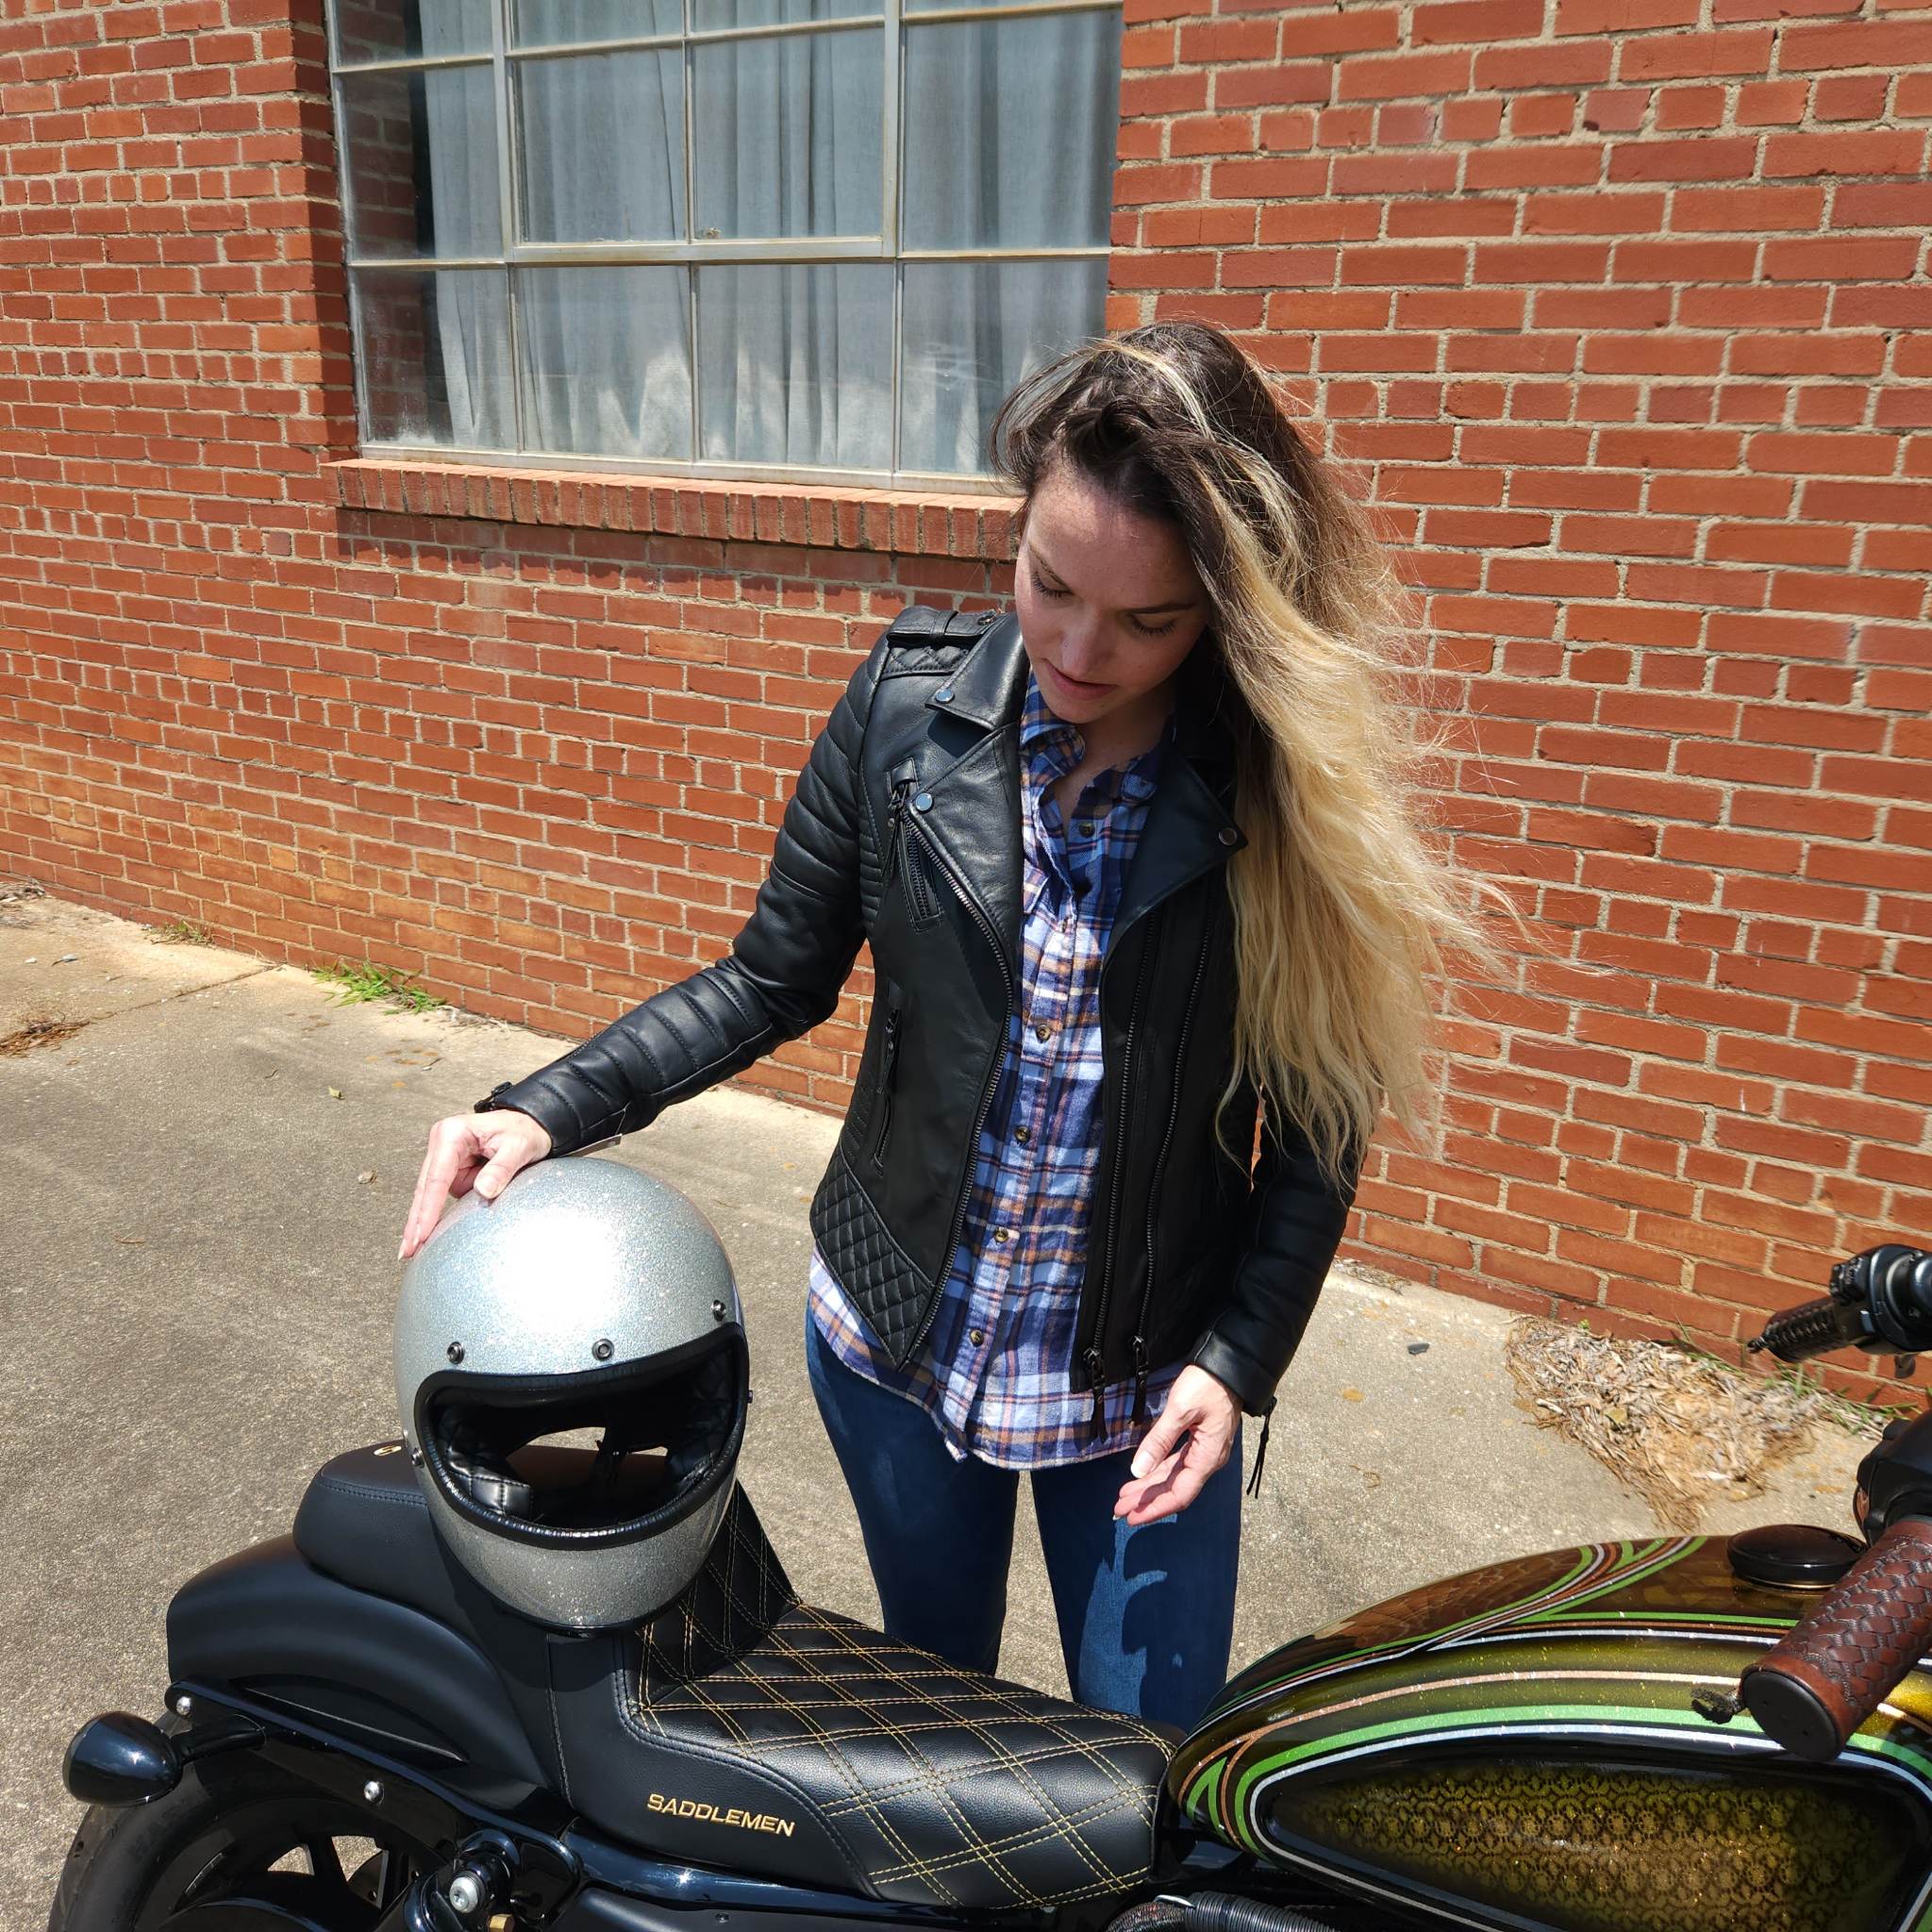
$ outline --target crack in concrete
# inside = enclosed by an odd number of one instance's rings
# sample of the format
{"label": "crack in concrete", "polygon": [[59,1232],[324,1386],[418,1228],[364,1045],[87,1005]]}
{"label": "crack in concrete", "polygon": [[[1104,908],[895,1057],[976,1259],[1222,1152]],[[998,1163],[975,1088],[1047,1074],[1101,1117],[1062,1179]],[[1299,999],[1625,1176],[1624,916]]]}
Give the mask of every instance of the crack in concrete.
{"label": "crack in concrete", "polygon": [[273,962],[265,962],[246,972],[184,988],[135,1004],[116,1007],[108,1011],[77,1020],[31,1020],[12,1034],[0,1039],[0,1056],[17,1058],[38,1048],[58,1044],[85,1029],[125,1015],[141,1012],[216,988],[234,986],[276,969]]}

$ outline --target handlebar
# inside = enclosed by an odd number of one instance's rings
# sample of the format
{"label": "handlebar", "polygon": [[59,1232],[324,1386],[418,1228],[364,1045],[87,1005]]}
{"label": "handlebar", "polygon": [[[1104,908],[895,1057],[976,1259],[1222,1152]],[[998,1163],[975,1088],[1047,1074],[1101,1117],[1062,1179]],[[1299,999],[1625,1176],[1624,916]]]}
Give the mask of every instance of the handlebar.
{"label": "handlebar", "polygon": [[1762,1333],[1746,1343],[1749,1351],[1767,1351],[1781,1360],[1792,1364],[1846,1346],[1875,1346],[1867,1309],[1859,1305],[1823,1297],[1773,1317]]}
{"label": "handlebar", "polygon": [[1876,1245],[1833,1266],[1829,1295],[1777,1315],[1747,1345],[1753,1351],[1765,1350],[1786,1362],[1797,1362],[1845,1346],[1857,1346],[1874,1353],[1913,1354],[1932,1348],[1932,1252],[1899,1243]]}
{"label": "handlebar", "polygon": [[1873,1714],[1932,1645],[1932,1521],[1914,1516],[1895,1521],[1877,1538],[1821,1604],[1740,1677],[1739,1697],[1763,1731],[1793,1755],[1820,1763],[1836,1757],[1853,1732]]}

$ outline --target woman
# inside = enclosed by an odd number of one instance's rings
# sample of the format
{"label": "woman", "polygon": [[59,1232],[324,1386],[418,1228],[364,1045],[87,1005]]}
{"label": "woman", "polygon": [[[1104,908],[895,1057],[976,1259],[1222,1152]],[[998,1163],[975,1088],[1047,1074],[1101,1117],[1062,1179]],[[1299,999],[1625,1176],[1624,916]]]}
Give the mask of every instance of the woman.
{"label": "woman", "polygon": [[858,1510],[890,1634],[975,1670],[997,1658],[1019,1472],[1029,1471],[1071,1686],[1078,1701],[1187,1725],[1223,1684],[1234,1615],[1242,1414],[1267,1414],[1341,1237],[1364,1146],[1384,1104],[1410,1123],[1427,1117],[1425,982],[1447,945],[1483,950],[1462,884],[1423,843],[1408,804],[1412,745],[1384,687],[1400,636],[1401,593],[1357,508],[1297,435],[1261,370],[1214,326],[1171,322],[1091,341],[1023,380],[992,423],[994,462],[1023,502],[1013,612],[956,616],[914,607],[874,646],[811,748],[752,914],[725,959],[660,992],[571,1053],[434,1128],[402,1244],[406,1257],[429,1234],[447,1191],[495,1194],[521,1165],[644,1125],[666,1106],[724,1078],[830,1014],[862,941],[871,942],[876,991],[851,1109],[815,1203],[807,1362]]}

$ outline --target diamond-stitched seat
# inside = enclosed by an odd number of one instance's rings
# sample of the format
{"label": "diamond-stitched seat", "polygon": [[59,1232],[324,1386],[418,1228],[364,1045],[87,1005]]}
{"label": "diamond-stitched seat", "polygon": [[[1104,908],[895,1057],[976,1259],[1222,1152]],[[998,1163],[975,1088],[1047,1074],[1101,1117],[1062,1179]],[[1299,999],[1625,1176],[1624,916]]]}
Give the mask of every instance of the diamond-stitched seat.
{"label": "diamond-stitched seat", "polygon": [[993,1677],[965,1673],[841,1616],[800,1605],[742,1491],[736,1491],[704,1570],[675,1604],[641,1628],[582,1637],[545,1632],[490,1605],[441,1545],[412,1471],[391,1442],[335,1459],[312,1483],[294,1525],[297,1543],[310,1562],[356,1588],[408,1604],[477,1642],[495,1663],[518,1724],[570,1802],[591,1824],[662,1856],[910,1905],[1002,1909],[1045,1907],[1132,1890],[1151,1868],[1154,1810],[1169,1751],[1157,1732],[1130,1719],[1084,1708]]}
{"label": "diamond-stitched seat", "polygon": [[[1085,1708],[996,1678],[964,1672],[843,1617],[799,1604],[741,1491],[702,1575],[678,1603],[639,1632],[620,1711],[656,1791],[675,1801],[679,1765],[701,1774],[706,1798],[691,1814],[628,1811],[623,1828],[715,1863],[750,1852],[769,1874],[822,1884],[827,1839],[857,1886],[881,1900],[960,1908],[1047,1907],[1131,1890],[1151,1869],[1153,1815],[1169,1749],[1158,1733],[1132,1719]],[[803,1836],[773,1829],[790,1818],[816,1827]]]}

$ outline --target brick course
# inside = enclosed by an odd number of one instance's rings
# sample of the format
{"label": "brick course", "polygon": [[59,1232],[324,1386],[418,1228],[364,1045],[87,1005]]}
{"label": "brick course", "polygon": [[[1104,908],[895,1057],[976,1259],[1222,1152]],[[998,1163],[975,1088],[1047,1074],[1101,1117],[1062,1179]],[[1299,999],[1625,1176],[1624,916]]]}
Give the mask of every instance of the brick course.
{"label": "brick course", "polygon": [[[1389,1143],[1373,1155],[1348,1251],[1398,1275],[1644,1333],[1677,1324],[1727,1352],[1840,1254],[1881,1236],[1932,1236],[1932,281],[1927,278],[1932,5],[1834,0],[1463,0],[1390,6],[1128,0],[1108,327],[1185,313],[1222,322],[1283,375],[1367,496],[1426,604],[1427,701],[1448,723],[1438,767],[1443,832],[1534,920],[1540,944],[1504,988],[1454,991],[1448,1141],[1439,1162]],[[485,1012],[574,1036],[722,950],[749,907],[791,777],[845,671],[905,601],[991,603],[1009,592],[1010,505],[979,494],[946,498],[358,460],[319,0],[17,5],[0,25],[0,864],[137,918],[196,917],[225,940],[306,964],[371,955]],[[847,1094],[868,984],[862,970],[836,1018],[755,1070],[758,1085],[826,1108]]]}

